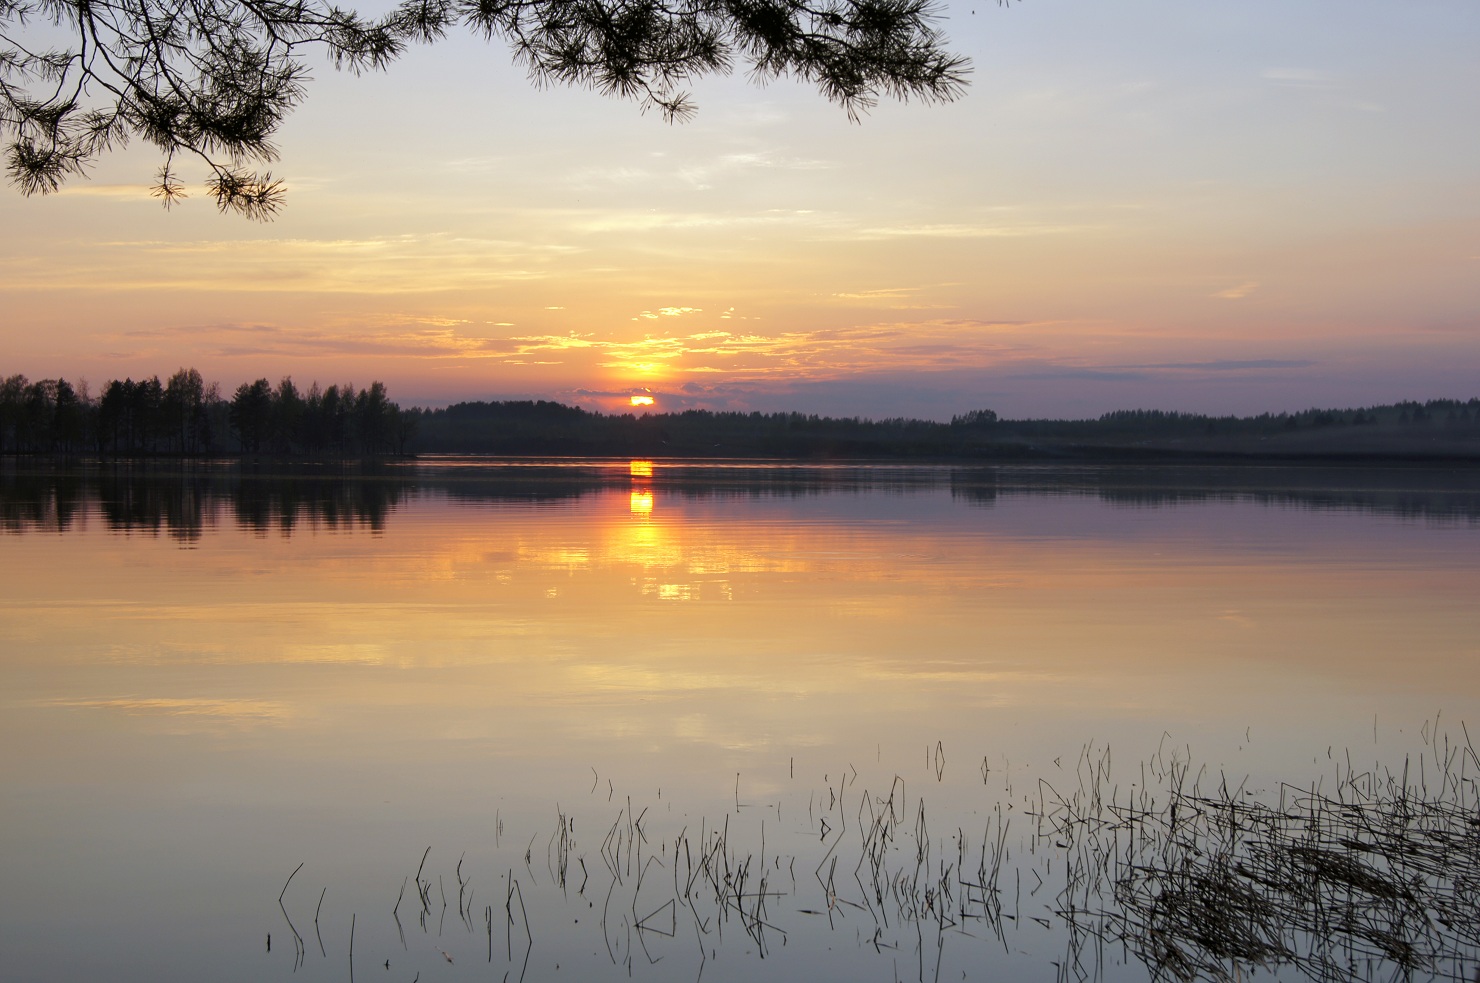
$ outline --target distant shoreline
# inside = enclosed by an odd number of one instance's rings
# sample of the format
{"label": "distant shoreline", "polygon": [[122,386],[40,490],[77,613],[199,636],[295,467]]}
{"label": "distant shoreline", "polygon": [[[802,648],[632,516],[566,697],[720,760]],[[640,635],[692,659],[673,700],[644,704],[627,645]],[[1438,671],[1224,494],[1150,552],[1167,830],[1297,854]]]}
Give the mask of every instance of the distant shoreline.
{"label": "distant shoreline", "polygon": [[807,465],[866,465],[877,464],[955,465],[1080,464],[1114,466],[1196,465],[1265,467],[1455,466],[1480,467],[1480,449],[1305,453],[1273,451],[1255,452],[1100,446],[1045,445],[1032,447],[1006,446],[959,454],[900,453],[810,454],[789,455],[608,452],[579,453],[527,451],[518,453],[430,451],[400,455],[199,455],[162,453],[97,455],[45,452],[0,454],[0,462],[19,464],[25,462],[99,470],[122,464],[192,465],[208,469],[257,469],[264,466],[334,467],[404,465],[451,459],[510,461],[622,461],[631,460]]}
{"label": "distant shoreline", "polygon": [[167,380],[111,381],[97,397],[62,380],[0,379],[0,454],[64,459],[301,461],[412,460],[421,455],[453,454],[528,457],[824,461],[1171,463],[1388,465],[1402,463],[1457,465],[1480,463],[1480,398],[1397,402],[1378,406],[1220,417],[1160,410],[1120,410],[1091,419],[1003,419],[993,409],[972,409],[945,422],[907,418],[831,417],[795,412],[688,410],[605,413],[547,400],[464,402],[437,409],[398,406],[379,380],[362,390],[350,385],[301,390],[287,377],[274,387],[265,378],[240,385],[229,398],[194,370],[182,369]]}

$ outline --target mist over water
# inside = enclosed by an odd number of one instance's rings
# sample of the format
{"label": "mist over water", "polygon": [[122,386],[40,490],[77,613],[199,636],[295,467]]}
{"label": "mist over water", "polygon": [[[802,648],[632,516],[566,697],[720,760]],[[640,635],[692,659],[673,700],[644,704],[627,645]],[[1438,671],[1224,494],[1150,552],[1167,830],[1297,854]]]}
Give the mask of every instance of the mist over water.
{"label": "mist over water", "polygon": [[[348,979],[350,921],[357,979],[755,979],[1077,978],[1146,979],[1182,958],[1103,940],[1064,912],[1073,863],[1117,835],[1156,838],[1104,810],[1135,795],[1281,805],[1282,785],[1350,799],[1362,780],[1375,817],[1410,785],[1468,815],[1475,773],[1462,723],[1480,721],[1480,489],[1474,474],[1424,470],[876,467],[454,459],[368,471],[0,471],[0,700],[0,882],[7,979]],[[1316,972],[1232,933],[1226,957],[1283,979]],[[1237,813],[1268,832],[1258,857],[1304,857],[1269,816]],[[1379,975],[1394,966],[1382,930],[1352,942]],[[1188,960],[1210,944],[1182,942]]]}

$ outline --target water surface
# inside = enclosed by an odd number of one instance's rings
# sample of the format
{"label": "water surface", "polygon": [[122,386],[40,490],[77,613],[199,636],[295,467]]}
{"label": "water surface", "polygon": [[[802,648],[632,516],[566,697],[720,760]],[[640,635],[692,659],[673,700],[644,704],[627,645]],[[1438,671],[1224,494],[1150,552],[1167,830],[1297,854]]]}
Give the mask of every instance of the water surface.
{"label": "water surface", "polygon": [[[362,472],[240,473],[234,469],[38,472],[14,465],[0,475],[0,701],[0,952],[8,979],[346,979],[351,969],[363,979],[751,979],[758,973],[831,979],[1057,978],[1066,971],[1062,884],[1031,893],[1020,877],[1054,875],[1029,833],[1093,771],[1122,796],[1154,786],[1175,758],[1206,779],[1277,798],[1281,783],[1331,791],[1346,777],[1445,763],[1444,738],[1460,746],[1480,698],[1480,483],[1472,473],[1418,470],[875,467],[450,459]],[[967,887],[927,905],[919,871],[958,884],[999,832],[1016,885],[996,884],[1013,917],[992,921]],[[706,914],[676,884],[719,829],[729,872],[748,871],[732,899],[717,889]],[[874,905],[858,863],[886,806],[884,870],[914,871],[913,894]],[[1125,948],[1096,956],[1097,975],[1147,980],[1147,959]],[[829,856],[849,860],[829,883]]]}

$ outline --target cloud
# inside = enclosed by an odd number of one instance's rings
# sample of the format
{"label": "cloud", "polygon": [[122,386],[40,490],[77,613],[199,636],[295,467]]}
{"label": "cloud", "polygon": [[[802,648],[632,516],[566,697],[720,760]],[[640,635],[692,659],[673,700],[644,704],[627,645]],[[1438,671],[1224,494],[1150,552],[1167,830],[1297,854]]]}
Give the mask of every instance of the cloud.
{"label": "cloud", "polygon": [[[1112,364],[1081,351],[1065,352],[1045,336],[1093,337],[1096,325],[1077,322],[1048,322],[1008,325],[999,321],[947,320],[872,324],[804,332],[735,332],[701,341],[694,335],[645,340],[683,353],[670,359],[651,359],[674,368],[673,374],[643,377],[663,412],[694,408],[746,411],[800,410],[850,415],[888,405],[887,415],[906,414],[941,420],[972,406],[1038,401],[1036,412],[1051,415],[1086,413],[1093,415],[1143,397],[1147,384],[1206,388],[1214,378],[1243,387],[1320,365],[1316,360],[1293,358],[1236,358]],[[563,393],[559,396],[593,409],[613,409],[623,402],[631,390],[600,387]],[[595,338],[595,354],[605,365],[618,362],[603,340]],[[629,357],[649,354],[628,348]]]}
{"label": "cloud", "polygon": [[[203,357],[237,358],[242,357],[283,356],[301,357],[356,356],[438,359],[482,356],[486,339],[464,336],[455,329],[460,320],[444,326],[436,326],[447,319],[428,319],[422,322],[430,326],[366,333],[362,322],[355,318],[345,333],[322,329],[286,328],[278,325],[258,323],[221,323],[124,332],[113,339],[137,343],[157,343],[161,349],[175,349],[187,342]],[[135,350],[135,356],[149,353]]]}
{"label": "cloud", "polygon": [[1069,366],[1051,366],[1024,372],[1017,372],[1006,375],[1007,379],[1040,381],[1057,380],[1090,381],[1133,381],[1146,380],[1152,378],[1147,372],[1122,369]]}
{"label": "cloud", "polygon": [[842,299],[870,300],[897,299],[908,298],[926,287],[915,286],[913,287],[897,287],[881,288],[852,292],[835,292],[831,296]]}
{"label": "cloud", "polygon": [[701,313],[703,309],[685,306],[681,307],[671,306],[661,308],[656,312],[645,310],[639,313],[633,320],[645,319],[654,321],[660,317],[678,317],[688,314]]}
{"label": "cloud", "polygon": [[399,325],[414,324],[441,327],[451,327],[473,323],[470,319],[433,315],[423,315],[393,312],[383,313],[358,313],[348,316],[359,325]]}
{"label": "cloud", "polygon": [[456,173],[480,173],[490,170],[496,165],[502,163],[506,158],[498,156],[469,156],[450,159],[441,161],[439,166],[444,170]]}
{"label": "cloud", "polygon": [[1332,73],[1316,69],[1284,67],[1267,69],[1260,75],[1263,79],[1277,85],[1304,88],[1335,88],[1338,82],[1337,77]]}
{"label": "cloud", "polygon": [[140,184],[95,184],[85,181],[78,181],[64,186],[53,193],[58,197],[97,197],[158,203],[158,199],[152,197],[151,193],[153,189],[149,186]]}
{"label": "cloud", "polygon": [[701,330],[685,334],[650,334],[638,339],[607,339],[584,336],[575,341],[563,337],[537,336],[487,343],[487,352],[502,357],[520,357],[549,348],[587,348],[600,368],[648,372],[660,369],[692,374],[712,374],[752,380],[837,378],[881,370],[940,371],[968,366],[994,365],[1021,356],[1030,347],[1005,339],[1006,322],[965,319],[943,319],[928,321],[883,323],[837,328],[782,332]]}
{"label": "cloud", "polygon": [[669,232],[683,230],[778,227],[802,224],[811,224],[817,221],[813,210],[795,210],[773,209],[758,213],[678,212],[659,212],[651,209],[622,211],[609,209],[573,219],[572,226],[575,231],[588,234],[615,233]]}
{"label": "cloud", "polygon": [[344,293],[380,295],[422,293],[544,279],[552,275],[552,264],[573,248],[556,245],[434,234],[338,239],[276,239],[152,241],[77,241],[69,244],[77,256],[76,263],[39,263],[26,256],[5,257],[0,268],[0,290],[60,289],[73,290],[190,291],[246,293]]}
{"label": "cloud", "polygon": [[1209,296],[1222,299],[1241,299],[1250,295],[1258,288],[1259,283],[1255,281],[1249,281],[1239,285],[1215,292]]}
{"label": "cloud", "polygon": [[476,352],[483,357],[506,358],[521,357],[540,352],[560,352],[601,347],[602,343],[591,340],[591,335],[572,332],[565,335],[538,335],[514,337],[505,340],[483,339],[477,342]]}
{"label": "cloud", "polygon": [[289,714],[285,704],[270,701],[246,699],[193,699],[126,697],[109,699],[51,701],[48,705],[69,708],[114,710],[126,713],[182,717],[195,717],[240,723],[254,723],[283,718]]}
{"label": "cloud", "polygon": [[1126,367],[1136,369],[1222,371],[1233,371],[1306,368],[1320,364],[1314,360],[1302,359],[1285,360],[1277,359],[1252,359],[1250,360],[1218,360],[1198,362],[1158,363]]}
{"label": "cloud", "polygon": [[1068,364],[1051,362],[1027,371],[1012,372],[1003,377],[1009,379],[1046,381],[1054,380],[1110,382],[1126,382],[1149,381],[1166,377],[1160,373],[1179,372],[1227,372],[1300,369],[1318,365],[1316,361],[1301,359],[1255,359],[1239,360],[1227,359],[1205,361],[1107,365]]}
{"label": "cloud", "polygon": [[718,159],[721,165],[732,168],[759,168],[810,171],[834,169],[838,166],[836,162],[817,159],[777,156],[771,151],[757,151],[755,152],[723,155]]}
{"label": "cloud", "polygon": [[944,223],[869,227],[839,234],[840,238],[856,241],[882,240],[894,238],[921,238],[966,239],[1012,237],[1030,237],[1079,233],[1096,230],[1097,226],[1032,224],[1012,225],[983,225]]}
{"label": "cloud", "polygon": [[652,154],[653,165],[645,167],[626,165],[585,167],[570,173],[569,183],[577,187],[651,185],[667,189],[680,182],[695,190],[709,190],[717,184],[733,181],[735,175],[748,171],[818,171],[836,168],[838,164],[832,161],[788,156],[769,149],[757,149],[671,163],[665,154]]}
{"label": "cloud", "polygon": [[[880,370],[942,371],[966,366],[997,365],[1036,348],[1008,337],[1011,329],[1035,326],[1030,323],[951,318],[932,320],[891,322],[809,330],[768,332],[747,325],[744,329],[726,330],[706,325],[687,332],[653,332],[638,338],[601,336],[591,333],[523,335],[500,339],[466,338],[449,329],[424,328],[380,337],[378,344],[385,348],[420,346],[429,354],[497,360],[509,364],[526,364],[532,359],[563,361],[576,371],[598,369],[645,373],[721,376],[753,380],[839,378]],[[698,309],[677,307],[649,313],[653,322],[664,316],[676,319],[701,313]],[[737,322],[715,319],[728,327]]]}

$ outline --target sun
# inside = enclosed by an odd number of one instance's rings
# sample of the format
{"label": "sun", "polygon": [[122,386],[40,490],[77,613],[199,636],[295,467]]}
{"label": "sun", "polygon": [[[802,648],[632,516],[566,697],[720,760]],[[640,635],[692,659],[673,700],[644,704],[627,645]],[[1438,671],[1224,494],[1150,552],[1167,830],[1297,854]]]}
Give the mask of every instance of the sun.
{"label": "sun", "polygon": [[654,397],[650,395],[638,394],[630,395],[630,405],[634,407],[645,406],[654,406],[656,401]]}

